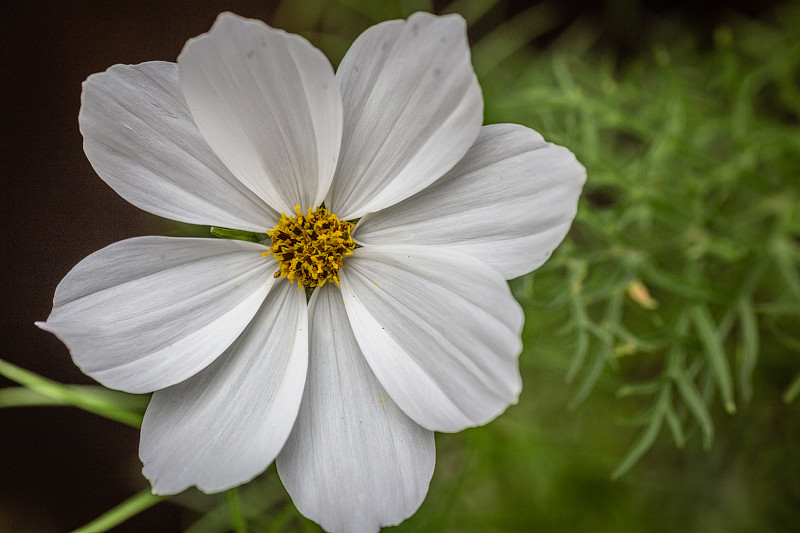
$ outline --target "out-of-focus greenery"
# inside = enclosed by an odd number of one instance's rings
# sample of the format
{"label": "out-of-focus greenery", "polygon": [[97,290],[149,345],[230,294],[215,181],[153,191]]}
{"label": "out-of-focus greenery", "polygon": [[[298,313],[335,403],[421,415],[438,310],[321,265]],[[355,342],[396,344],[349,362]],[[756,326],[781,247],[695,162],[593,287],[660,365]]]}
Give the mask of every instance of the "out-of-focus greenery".
{"label": "out-of-focus greenery", "polygon": [[[534,59],[513,57],[483,82],[490,121],[519,121],[540,129],[551,141],[571,147],[590,173],[583,202],[570,237],[543,269],[515,285],[536,330],[545,322],[562,325],[546,333],[560,344],[568,337],[576,341],[565,376],[577,386],[570,404],[574,408],[586,400],[603,374],[614,375],[606,384],[644,409],[629,422],[643,428],[640,438],[612,475],[621,476],[649,449],[663,428],[680,448],[697,435],[706,449],[713,445],[715,420],[724,415],[713,411],[719,403],[732,415],[752,402],[754,373],[762,356],[767,365],[798,371],[800,359],[800,109],[800,9],[783,10],[775,27],[745,21],[715,29],[711,49],[700,52],[696,43],[678,28],[665,25],[649,50],[627,63],[583,53],[591,36],[567,31],[551,49]],[[785,375],[783,398],[788,404],[798,393],[797,380]],[[534,351],[541,342],[535,334],[526,347]]]}
{"label": "out-of-focus greenery", "polygon": [[[498,1],[458,0],[445,7],[484,27],[473,44],[473,61],[484,92],[486,123],[522,122],[575,152],[590,176],[570,235],[545,266],[511,284],[527,315],[521,364],[525,386],[520,403],[491,424],[453,435],[437,434],[437,467],[428,496],[418,513],[397,528],[401,531],[793,531],[800,522],[800,399],[800,303],[800,5],[788,6],[758,21],[732,17],[708,35],[697,35],[668,20],[656,26],[640,51],[623,59],[597,45],[598,31],[581,20],[563,29],[554,4],[543,2],[507,20],[491,14],[504,6]],[[296,512],[272,467],[261,478],[225,496],[188,491],[169,500],[187,509],[187,532],[320,530]],[[434,7],[428,1],[296,0],[282,4],[271,24],[306,36],[337,64],[357,35],[374,23]],[[0,405],[70,404],[134,421],[142,409],[119,396],[68,390],[5,367],[31,388],[5,392]],[[114,516],[105,517],[98,530],[158,501],[141,494]],[[538,49],[528,43],[546,33],[554,40]]]}
{"label": "out-of-focus greenery", "polygon": [[[575,465],[586,460],[587,469],[607,468],[613,479],[633,470],[616,484],[585,480],[554,490],[551,509],[568,506],[569,490],[575,490],[577,523],[585,523],[585,529],[619,531],[626,523],[639,530],[753,531],[794,529],[800,522],[800,412],[792,403],[800,387],[800,8],[791,5],[761,21],[733,20],[716,28],[702,44],[680,27],[664,21],[640,55],[623,62],[610,54],[592,54],[592,32],[578,25],[565,31],[551,47],[539,54],[517,54],[500,63],[476,57],[476,65],[488,64],[482,76],[488,121],[517,121],[535,128],[551,141],[570,147],[587,168],[590,179],[571,235],[545,267],[514,285],[527,312],[528,326],[524,359],[528,388],[520,406],[536,421],[536,372],[563,372],[572,392],[568,406],[591,415],[591,423],[561,415],[551,453],[598,455],[593,458],[542,460],[559,473],[548,482],[565,483],[564,476],[579,475]],[[581,438],[571,439],[562,434],[564,419],[581,425]],[[532,519],[541,526],[556,518],[547,510]],[[548,499],[546,491],[528,493],[532,501]],[[560,412],[553,402],[543,398],[550,415]],[[532,447],[549,441],[532,437]],[[685,452],[669,450],[669,440]]]}

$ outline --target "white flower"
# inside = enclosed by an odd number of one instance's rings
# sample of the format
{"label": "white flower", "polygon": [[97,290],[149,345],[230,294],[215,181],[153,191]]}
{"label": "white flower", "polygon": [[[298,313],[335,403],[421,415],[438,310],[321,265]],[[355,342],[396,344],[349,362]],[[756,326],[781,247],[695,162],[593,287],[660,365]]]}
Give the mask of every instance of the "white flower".
{"label": "white flower", "polygon": [[[373,531],[411,516],[424,499],[435,463],[433,431],[453,432],[490,421],[516,401],[522,385],[518,367],[523,315],[504,281],[540,266],[566,235],[586,173],[568,150],[547,143],[531,129],[507,124],[482,127],[482,96],[471,66],[464,21],[458,16],[419,15],[374,26],[356,40],[335,75],[326,57],[302,38],[231,14],[220,15],[210,32],[188,41],[176,64],[163,62],[114,67],[85,81],[80,118],[85,152],[99,176],[133,205],[171,219],[262,233],[264,243],[219,239],[139,237],[112,244],[81,261],[57,287],[52,314],[41,327],[63,339],[80,369],[106,386],[135,393],[154,392],[141,429],[140,456],[155,493],[173,494],[193,485],[212,493],[247,482],[277,460],[278,472],[299,511],[331,531]],[[314,287],[310,302],[296,284],[304,279]],[[296,216],[295,206],[319,222],[315,228]],[[286,232],[305,233],[305,244],[292,241]],[[321,243],[326,240],[339,250],[334,258]]]}

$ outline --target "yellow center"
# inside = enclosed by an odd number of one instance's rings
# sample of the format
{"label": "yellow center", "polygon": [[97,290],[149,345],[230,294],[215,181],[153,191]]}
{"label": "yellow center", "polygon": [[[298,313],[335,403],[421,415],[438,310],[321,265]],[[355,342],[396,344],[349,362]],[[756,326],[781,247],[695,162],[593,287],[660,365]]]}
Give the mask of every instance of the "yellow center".
{"label": "yellow center", "polygon": [[355,244],[350,234],[352,223],[345,221],[340,221],[336,215],[330,213],[323,207],[309,208],[307,215],[302,214],[299,206],[295,206],[295,216],[288,217],[284,212],[274,230],[265,232],[271,237],[272,243],[270,250],[261,254],[265,256],[272,254],[279,263],[280,270],[275,273],[274,278],[285,277],[292,283],[297,282],[298,291],[304,286],[313,287],[321,286],[331,280],[339,285],[338,271],[342,264],[343,257],[352,254]]}

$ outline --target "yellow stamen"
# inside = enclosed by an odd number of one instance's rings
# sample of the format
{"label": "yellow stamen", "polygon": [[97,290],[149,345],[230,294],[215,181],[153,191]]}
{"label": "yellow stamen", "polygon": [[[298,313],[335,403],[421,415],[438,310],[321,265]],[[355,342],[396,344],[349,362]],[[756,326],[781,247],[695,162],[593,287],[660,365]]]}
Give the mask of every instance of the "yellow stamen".
{"label": "yellow stamen", "polygon": [[323,207],[309,208],[307,216],[301,213],[300,206],[295,206],[295,216],[288,217],[284,212],[273,230],[265,232],[272,238],[272,247],[261,255],[265,256],[272,254],[279,263],[280,270],[273,277],[285,277],[292,283],[297,282],[298,291],[304,286],[312,287],[323,286],[328,280],[340,285],[338,270],[342,265],[343,256],[352,254],[355,244],[350,234],[352,223],[345,221],[340,221],[336,215],[330,213]]}

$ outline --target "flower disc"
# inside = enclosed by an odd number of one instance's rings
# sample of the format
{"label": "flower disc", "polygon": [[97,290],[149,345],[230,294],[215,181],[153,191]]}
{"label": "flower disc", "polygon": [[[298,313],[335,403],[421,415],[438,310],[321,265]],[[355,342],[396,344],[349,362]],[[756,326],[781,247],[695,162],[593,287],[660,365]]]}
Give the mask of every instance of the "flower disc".
{"label": "flower disc", "polygon": [[272,248],[262,255],[273,254],[279,264],[280,270],[275,273],[275,277],[284,277],[293,282],[297,282],[298,291],[304,286],[313,287],[321,286],[331,280],[340,285],[338,271],[342,264],[343,256],[352,254],[355,244],[350,234],[352,223],[343,221],[323,207],[309,208],[306,216],[302,213],[299,206],[295,206],[295,216],[288,217],[284,212],[276,227],[266,233],[272,238]]}

